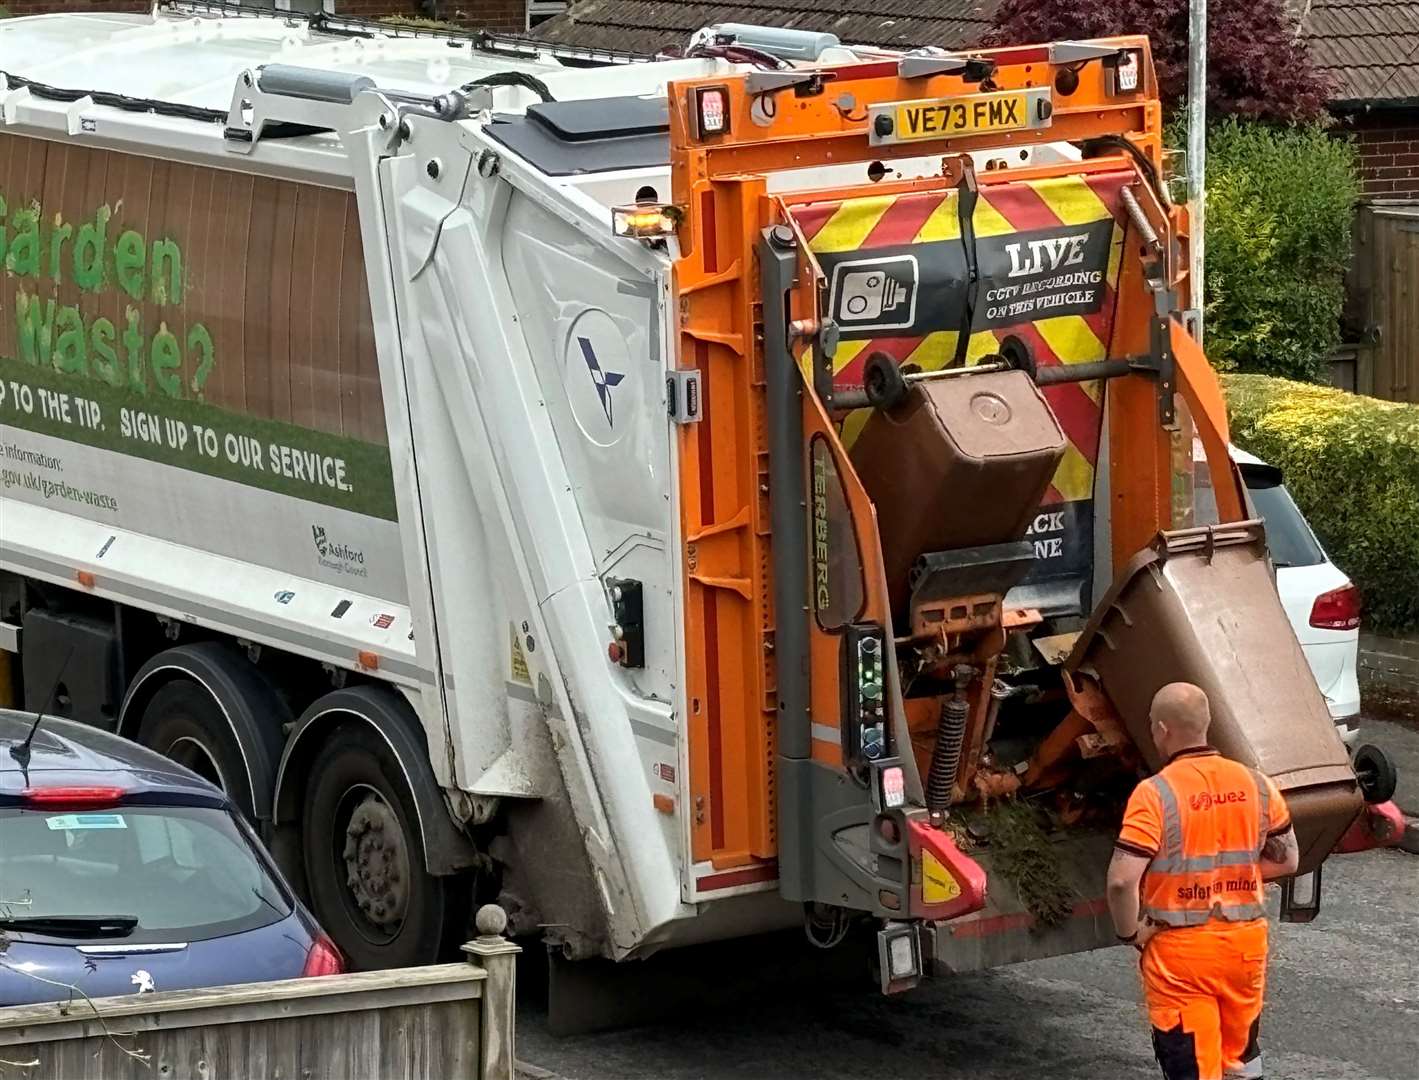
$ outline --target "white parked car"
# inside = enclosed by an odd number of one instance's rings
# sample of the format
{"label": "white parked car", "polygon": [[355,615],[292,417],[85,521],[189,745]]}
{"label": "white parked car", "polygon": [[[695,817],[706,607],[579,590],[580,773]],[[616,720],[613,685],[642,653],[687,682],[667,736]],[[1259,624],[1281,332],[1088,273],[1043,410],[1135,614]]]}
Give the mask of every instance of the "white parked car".
{"label": "white parked car", "polygon": [[[1280,598],[1332,714],[1347,744],[1353,745],[1358,733],[1360,702],[1357,668],[1361,602],[1360,592],[1330,560],[1285,487],[1281,470],[1235,447],[1231,453],[1243,476],[1255,514],[1264,520]],[[1195,507],[1197,524],[1216,523],[1217,515],[1209,474],[1198,450],[1195,454]]]}

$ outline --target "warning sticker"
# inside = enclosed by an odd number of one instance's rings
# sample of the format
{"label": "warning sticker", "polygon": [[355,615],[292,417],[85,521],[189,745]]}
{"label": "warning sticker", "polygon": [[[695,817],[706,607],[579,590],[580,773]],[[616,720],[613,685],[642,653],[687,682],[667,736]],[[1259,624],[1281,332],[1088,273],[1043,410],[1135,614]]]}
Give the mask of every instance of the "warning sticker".
{"label": "warning sticker", "polygon": [[922,892],[923,901],[927,904],[936,904],[948,902],[960,896],[962,891],[960,885],[949,873],[941,862],[930,851],[922,850],[923,881]]}
{"label": "warning sticker", "polygon": [[1104,305],[1108,283],[1106,278],[1114,224],[1111,218],[1086,224],[1026,231],[981,239],[977,245],[979,278],[982,286],[973,329],[1008,327],[1018,323],[1068,315],[1097,313]]}
{"label": "warning sticker", "polygon": [[[1113,245],[1114,221],[1107,218],[1098,221],[976,237],[975,246],[977,283],[970,329],[973,334],[1063,316],[1091,315],[1102,311],[1109,294],[1108,266]],[[895,337],[924,338],[936,332],[960,330],[965,319],[969,277],[965,248],[959,238],[817,255],[830,280],[830,307],[844,340],[877,336],[888,330]]]}
{"label": "warning sticker", "polygon": [[511,680],[530,687],[532,683],[521,640],[516,626],[510,623],[510,634]]}

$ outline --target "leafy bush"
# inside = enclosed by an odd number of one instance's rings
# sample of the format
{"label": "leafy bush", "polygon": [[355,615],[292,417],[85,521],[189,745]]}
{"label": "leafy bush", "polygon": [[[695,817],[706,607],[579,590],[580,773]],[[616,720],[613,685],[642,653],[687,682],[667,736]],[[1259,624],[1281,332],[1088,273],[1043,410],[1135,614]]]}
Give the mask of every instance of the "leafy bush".
{"label": "leafy bush", "polygon": [[[1230,115],[1292,123],[1317,119],[1324,115],[1329,86],[1313,65],[1284,0],[1250,0],[1246,3],[1212,0],[1208,5],[1208,108],[1211,116]],[[1181,108],[1186,98],[1189,0],[1002,0],[995,14],[995,27],[987,36],[988,44],[1022,44],[1143,33],[1149,37],[1162,98],[1167,110]]]}
{"label": "leafy bush", "polygon": [[1233,442],[1283,470],[1286,485],[1335,562],[1350,576],[1364,594],[1366,626],[1385,634],[1419,630],[1419,405],[1386,402],[1329,388],[1260,376],[1232,375],[1225,378]]}
{"label": "leafy bush", "polygon": [[1206,241],[1207,349],[1219,367],[1314,381],[1321,378],[1328,358],[1340,342],[1340,318],[1345,296],[1344,275],[1351,257],[1351,224],[1359,190],[1354,146],[1314,126],[1284,129],[1227,120],[1208,133]]}

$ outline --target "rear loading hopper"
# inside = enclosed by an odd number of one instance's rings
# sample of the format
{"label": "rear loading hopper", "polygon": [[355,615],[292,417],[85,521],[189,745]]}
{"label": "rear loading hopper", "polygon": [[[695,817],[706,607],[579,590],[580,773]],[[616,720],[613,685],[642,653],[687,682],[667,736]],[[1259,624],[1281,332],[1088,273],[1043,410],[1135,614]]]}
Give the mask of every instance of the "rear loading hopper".
{"label": "rear loading hopper", "polygon": [[1278,598],[1259,520],[1164,533],[1127,565],[1096,610],[1065,664],[1070,671],[1094,672],[1148,764],[1154,771],[1164,764],[1150,737],[1148,717],[1152,696],[1163,686],[1174,681],[1194,682],[1208,694],[1213,716],[1209,742],[1223,754],[1272,776],[1285,797],[1294,819],[1301,855],[1300,873],[1310,872],[1321,863],[1362,808],[1363,798],[1347,753]]}

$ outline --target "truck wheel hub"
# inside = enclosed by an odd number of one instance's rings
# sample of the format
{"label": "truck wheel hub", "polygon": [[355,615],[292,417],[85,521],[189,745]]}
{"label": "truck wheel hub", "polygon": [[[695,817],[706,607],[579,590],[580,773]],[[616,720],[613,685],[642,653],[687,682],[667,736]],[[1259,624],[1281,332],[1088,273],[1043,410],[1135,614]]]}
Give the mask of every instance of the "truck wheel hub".
{"label": "truck wheel hub", "polygon": [[402,829],[396,816],[388,805],[377,795],[369,793],[355,806],[346,829],[343,855],[346,871],[346,883],[352,900],[366,921],[383,932],[393,933],[402,924],[407,910],[409,873],[407,853]]}

